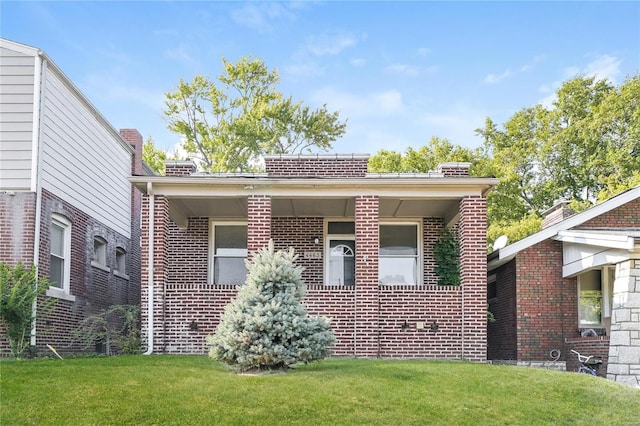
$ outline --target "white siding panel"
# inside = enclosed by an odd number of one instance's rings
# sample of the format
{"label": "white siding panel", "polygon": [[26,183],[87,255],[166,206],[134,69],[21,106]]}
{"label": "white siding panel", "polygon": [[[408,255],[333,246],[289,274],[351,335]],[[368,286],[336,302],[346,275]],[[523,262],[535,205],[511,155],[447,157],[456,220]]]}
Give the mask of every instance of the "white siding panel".
{"label": "white siding panel", "polygon": [[35,79],[35,61],[39,59],[34,56],[2,47],[0,53],[0,190],[27,190],[31,188],[31,179],[33,131],[34,91]]}
{"label": "white siding panel", "polygon": [[130,196],[131,186],[127,179],[131,171],[131,158],[129,153],[120,145],[115,137],[65,85],[57,75],[48,70],[46,74],[42,131],[43,154],[42,159],[42,187],[50,191],[125,236],[130,237]]}

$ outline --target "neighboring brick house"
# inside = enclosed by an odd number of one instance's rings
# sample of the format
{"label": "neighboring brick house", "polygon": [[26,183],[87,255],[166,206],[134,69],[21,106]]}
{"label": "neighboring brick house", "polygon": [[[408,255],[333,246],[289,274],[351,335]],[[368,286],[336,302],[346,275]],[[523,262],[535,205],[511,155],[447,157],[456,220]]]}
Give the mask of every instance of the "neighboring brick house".
{"label": "neighboring brick house", "polygon": [[488,256],[488,286],[489,310],[494,314],[496,321],[488,326],[488,358],[497,362],[507,360],[521,364],[555,364],[574,372],[578,366],[577,359],[569,350],[574,349],[583,354],[601,356],[604,361],[603,372],[616,381],[637,385],[640,380],[640,185],[578,214],[569,211],[563,203],[554,206],[546,217],[541,231],[526,238],[497,250]]}
{"label": "neighboring brick house", "polygon": [[[84,318],[114,304],[140,304],[140,239],[141,193],[128,182],[130,175],[149,173],[142,163],[142,136],[135,130],[116,131],[44,52],[35,48],[0,38],[0,262],[12,265],[21,262],[26,265],[37,265],[40,276],[48,276],[52,284],[46,295],[57,300],[53,312],[37,322],[31,343],[42,352],[49,343],[61,353],[82,351],[73,337],[73,332]],[[0,328],[0,354],[8,355],[8,341]]]}
{"label": "neighboring brick house", "polygon": [[[266,172],[253,174],[198,174],[192,161],[167,163],[166,176],[130,178],[143,193],[142,292],[143,333],[148,353],[199,354],[206,352],[205,337],[215,331],[225,306],[234,298],[245,277],[244,259],[273,239],[277,249],[294,248],[299,255],[298,264],[305,268],[303,278],[308,287],[304,302],[311,314],[329,316],[338,341],[332,349],[333,356],[441,358],[486,361],[486,194],[498,181],[493,178],[469,177],[469,163],[447,163],[431,174],[367,174],[368,155],[278,155],[265,157]],[[457,231],[461,248],[461,286],[437,286],[433,246],[444,226]]]}

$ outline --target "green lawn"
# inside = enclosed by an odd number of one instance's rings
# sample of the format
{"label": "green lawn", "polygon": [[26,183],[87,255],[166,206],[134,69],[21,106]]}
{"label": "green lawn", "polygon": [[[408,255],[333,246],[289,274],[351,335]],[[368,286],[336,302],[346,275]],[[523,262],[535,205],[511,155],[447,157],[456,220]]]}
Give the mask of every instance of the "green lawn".
{"label": "green lawn", "polygon": [[458,362],[400,361],[331,359],[298,368],[287,373],[255,376],[233,374],[224,366],[202,356],[131,356],[125,357],[22,361],[2,361],[0,391],[1,425],[217,425],[221,424],[264,425],[338,425],[359,424],[374,425],[449,424],[456,425],[531,424],[640,425],[640,391],[591,376],[534,369]]}

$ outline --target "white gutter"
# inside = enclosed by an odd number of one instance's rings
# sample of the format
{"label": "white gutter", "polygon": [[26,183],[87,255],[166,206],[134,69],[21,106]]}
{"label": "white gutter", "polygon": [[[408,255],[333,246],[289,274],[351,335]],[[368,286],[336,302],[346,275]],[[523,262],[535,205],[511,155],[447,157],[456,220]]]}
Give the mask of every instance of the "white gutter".
{"label": "white gutter", "polygon": [[[42,164],[42,128],[41,124],[44,113],[44,109],[42,103],[44,99],[43,94],[45,86],[45,80],[44,76],[47,66],[47,61],[41,55],[41,51],[35,59],[34,80],[34,102],[32,136],[32,152],[31,189],[36,195],[35,215],[33,264],[36,272],[36,279],[38,276],[39,260],[41,225],[42,197],[41,180],[42,172],[41,168]],[[34,320],[32,326],[30,341],[31,346],[36,346],[36,321]],[[32,310],[33,317],[35,318],[37,314],[37,299],[33,301]]]}
{"label": "white gutter", "polygon": [[155,197],[153,194],[152,182],[147,182],[147,194],[149,198],[149,219],[148,226],[149,232],[148,241],[148,287],[147,308],[148,326],[147,335],[148,339],[147,350],[143,355],[150,355],[153,353],[154,337],[154,313],[153,309],[154,295],[154,234],[155,212]]}

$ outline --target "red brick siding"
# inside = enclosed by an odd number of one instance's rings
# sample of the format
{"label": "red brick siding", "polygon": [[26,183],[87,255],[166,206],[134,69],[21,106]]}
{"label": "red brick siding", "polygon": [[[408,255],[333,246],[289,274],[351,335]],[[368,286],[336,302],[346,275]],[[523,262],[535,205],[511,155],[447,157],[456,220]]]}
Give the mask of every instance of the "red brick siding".
{"label": "red brick siding", "polygon": [[615,209],[603,214],[584,223],[577,228],[581,229],[598,228],[623,228],[636,227],[640,225],[640,199],[635,199]]}
{"label": "red brick siding", "polygon": [[[273,217],[271,224],[271,235],[274,240],[276,249],[288,249],[290,246],[294,248],[298,257],[297,264],[305,268],[302,275],[304,282],[308,285],[323,285],[323,263],[324,259],[323,246],[323,218],[317,217],[294,218],[292,217]],[[304,252],[320,252],[321,259],[304,259]],[[315,244],[313,240],[314,236],[319,238],[319,243]]]}
{"label": "red brick siding", "polygon": [[0,262],[7,264],[14,265],[20,262],[26,265],[33,265],[34,257],[34,249],[36,194],[32,192],[17,192],[12,195],[5,193],[0,193]]}
{"label": "red brick siding", "polygon": [[492,323],[488,323],[487,332],[488,345],[487,354],[488,359],[497,360],[517,360],[517,332],[516,303],[516,260],[511,260],[510,262],[489,273],[489,275],[496,274],[496,280],[497,294],[495,298],[489,299],[489,309],[493,314],[496,321]]}
{"label": "red brick siding", "polygon": [[248,218],[247,241],[249,256],[249,260],[253,254],[258,250],[267,246],[271,238],[271,197],[267,196],[253,195],[248,197]]}
{"label": "red brick siding", "polygon": [[463,303],[463,355],[465,359],[476,361],[486,361],[487,351],[487,313],[486,298],[487,290],[486,235],[486,198],[478,196],[468,196],[463,198],[460,204],[460,218],[458,232],[460,243],[460,267]]}
{"label": "red brick siding", "polygon": [[274,177],[286,176],[303,177],[363,177],[367,174],[368,157],[345,158],[307,158],[285,157],[265,158],[265,165],[268,175]]}
{"label": "red brick siding", "polygon": [[575,278],[562,279],[562,242],[546,240],[521,251],[516,258],[517,290],[517,318],[518,346],[517,359],[525,361],[549,359],[549,352],[554,349],[562,350],[565,338],[575,337],[579,336],[577,325],[577,282]]}
{"label": "red brick siding", "polygon": [[433,285],[437,284],[438,278],[435,272],[436,262],[434,256],[433,248],[439,236],[440,231],[444,225],[442,219],[438,218],[423,218],[423,283],[425,285]]}

